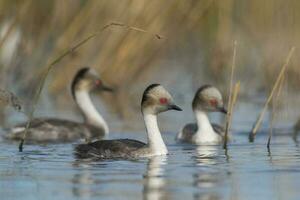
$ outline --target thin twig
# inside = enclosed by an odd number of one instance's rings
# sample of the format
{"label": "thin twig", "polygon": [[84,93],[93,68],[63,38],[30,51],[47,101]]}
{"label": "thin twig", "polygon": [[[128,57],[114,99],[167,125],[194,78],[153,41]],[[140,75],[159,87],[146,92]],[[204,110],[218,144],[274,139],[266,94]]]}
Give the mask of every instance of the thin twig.
{"label": "thin twig", "polygon": [[230,105],[231,107],[232,101],[233,93],[232,95],[233,89],[233,81],[235,68],[236,62],[236,51],[237,41],[234,41],[234,45],[232,61],[231,74],[230,79],[229,94],[228,107],[227,105],[228,110],[227,117],[226,115],[226,120],[225,135],[223,148],[226,149],[227,147],[228,138],[229,126],[230,121],[229,121],[231,113],[232,114],[230,110],[231,110]]}
{"label": "thin twig", "polygon": [[249,142],[254,142],[255,137],[259,129],[263,119],[263,117],[267,109],[269,104],[272,99],[275,92],[275,91],[279,85],[279,83],[286,70],[292,56],[295,50],[295,47],[292,47],[289,53],[285,62],[285,63],[281,69],[281,70],[276,80],[269,96],[265,103],[265,104],[261,112],[254,125],[252,130],[251,131],[249,135]]}
{"label": "thin twig", "polygon": [[98,35],[108,28],[114,26],[118,26],[128,28],[126,29],[144,33],[148,33],[154,36],[156,37],[154,38],[160,39],[164,37],[162,35],[156,34],[151,33],[143,29],[137,27],[129,26],[125,24],[117,22],[112,22],[102,27],[101,29],[90,35],[76,44],[72,47],[66,50],[49,64],[46,68],[44,72],[41,77],[42,77],[37,90],[36,94],[34,95],[33,104],[32,110],[30,112],[28,117],[29,119],[26,125],[26,127],[22,138],[19,145],[19,151],[22,152],[23,150],[23,145],[26,139],[26,136],[28,132],[29,127],[30,127],[33,116],[36,109],[37,104],[42,90],[47,77],[49,73],[55,64],[59,63],[65,57],[73,52],[86,43],[90,40]]}

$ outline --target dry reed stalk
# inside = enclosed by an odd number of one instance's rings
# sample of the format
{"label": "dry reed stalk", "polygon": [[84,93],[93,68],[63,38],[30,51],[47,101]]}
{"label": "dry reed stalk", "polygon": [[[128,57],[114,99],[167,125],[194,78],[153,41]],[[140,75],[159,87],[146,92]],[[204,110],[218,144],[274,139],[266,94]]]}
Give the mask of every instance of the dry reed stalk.
{"label": "dry reed stalk", "polygon": [[229,121],[228,125],[229,129],[228,127],[229,131],[231,127],[231,123],[233,114],[233,110],[236,104],[238,95],[240,91],[240,82],[239,82],[235,84],[233,93],[232,102],[230,106],[230,110],[231,116],[230,114],[229,118],[228,122]]}
{"label": "dry reed stalk", "polygon": [[33,104],[32,110],[30,112],[28,116],[28,121],[22,138],[19,145],[19,151],[21,152],[23,151],[23,147],[26,137],[29,128],[39,99],[41,92],[47,77],[50,71],[53,67],[54,65],[58,63],[64,58],[76,50],[87,42],[101,33],[108,28],[114,26],[118,26],[126,28],[126,29],[144,33],[148,33],[154,36],[158,39],[164,38],[160,35],[155,33],[151,33],[146,30],[137,27],[129,26],[125,24],[117,22],[112,22],[104,26],[99,30],[80,41],[72,47],[66,50],[60,55],[56,58],[47,66],[45,70],[42,74],[41,76],[41,80],[38,86],[36,94],[34,95]]}
{"label": "dry reed stalk", "polygon": [[228,113],[230,113],[230,116],[229,114],[226,122],[225,136],[224,139],[224,143],[223,148],[226,149],[227,149],[228,136],[230,128],[231,128],[232,118],[233,114],[233,110],[236,104],[238,95],[240,91],[240,82],[239,82],[235,84],[234,89],[232,95],[232,100],[230,105],[228,109]]}
{"label": "dry reed stalk", "polygon": [[273,125],[275,118],[275,101],[273,101],[271,117],[270,126],[269,134],[267,142],[267,148],[269,153],[271,153],[270,148],[271,140],[273,133]]}
{"label": "dry reed stalk", "polygon": [[279,85],[280,81],[282,78],[286,70],[292,56],[295,50],[295,47],[292,47],[291,50],[290,50],[284,65],[283,65],[279,74],[274,84],[270,94],[267,100],[266,101],[264,106],[251,131],[249,135],[249,142],[254,142],[255,137],[259,129],[263,119],[263,117],[267,109],[269,104],[273,97],[275,92]]}
{"label": "dry reed stalk", "polygon": [[[231,108],[231,113],[233,113],[233,110],[236,104],[238,95],[240,91],[240,80],[239,82],[235,84],[233,95],[233,98]],[[231,127],[231,123],[229,123],[229,128]]]}
{"label": "dry reed stalk", "polygon": [[282,93],[282,88],[284,84],[285,77],[284,74],[280,80],[279,87],[273,100],[272,105],[272,111],[271,115],[270,128],[267,144],[267,148],[270,153],[270,144],[273,133],[273,126],[276,115],[277,110],[278,108],[279,102],[279,98]]}
{"label": "dry reed stalk", "polygon": [[226,149],[227,149],[228,136],[229,128],[230,124],[229,126],[230,121],[229,120],[231,114],[231,108],[233,96],[233,92],[232,94],[233,88],[234,87],[233,84],[234,74],[236,62],[236,51],[237,41],[234,41],[234,45],[232,61],[231,72],[230,79],[229,94],[229,98],[227,108],[228,106],[228,111],[229,111],[226,116],[226,120],[225,135],[223,148]]}

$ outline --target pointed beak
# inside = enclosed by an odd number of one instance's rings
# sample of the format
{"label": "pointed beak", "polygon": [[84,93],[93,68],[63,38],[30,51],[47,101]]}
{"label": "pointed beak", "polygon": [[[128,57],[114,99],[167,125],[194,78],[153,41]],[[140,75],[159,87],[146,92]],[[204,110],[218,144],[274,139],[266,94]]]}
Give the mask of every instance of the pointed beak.
{"label": "pointed beak", "polygon": [[104,91],[110,92],[114,92],[114,89],[105,85],[102,85],[101,89]]}
{"label": "pointed beak", "polygon": [[169,111],[170,110],[174,110],[181,111],[183,110],[178,106],[174,104],[172,104],[168,106]]}
{"label": "pointed beak", "polygon": [[108,86],[101,81],[103,80],[98,79],[96,80],[95,81],[95,87],[96,89],[105,91],[110,92],[114,92],[114,89]]}
{"label": "pointed beak", "polygon": [[227,114],[228,113],[226,109],[224,107],[220,107],[219,109],[218,107],[218,111],[222,113]]}

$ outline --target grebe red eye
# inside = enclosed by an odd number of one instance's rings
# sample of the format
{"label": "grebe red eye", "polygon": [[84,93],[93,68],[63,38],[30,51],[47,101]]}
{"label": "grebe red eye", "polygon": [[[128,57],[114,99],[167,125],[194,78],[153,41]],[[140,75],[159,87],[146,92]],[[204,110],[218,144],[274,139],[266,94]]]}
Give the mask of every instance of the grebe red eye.
{"label": "grebe red eye", "polygon": [[97,80],[96,79],[95,84],[99,86],[99,85],[103,84],[101,82],[101,80]]}
{"label": "grebe red eye", "polygon": [[213,99],[209,100],[210,105],[214,107],[216,107],[218,105],[218,101],[216,99]]}
{"label": "grebe red eye", "polygon": [[166,98],[160,98],[159,100],[161,104],[167,104],[168,103],[168,99]]}

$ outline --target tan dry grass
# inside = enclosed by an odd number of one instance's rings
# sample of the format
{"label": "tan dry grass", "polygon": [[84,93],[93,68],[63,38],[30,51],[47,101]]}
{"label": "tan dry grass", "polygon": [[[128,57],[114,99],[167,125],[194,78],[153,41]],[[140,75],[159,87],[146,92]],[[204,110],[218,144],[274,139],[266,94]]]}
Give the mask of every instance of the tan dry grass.
{"label": "tan dry grass", "polygon": [[[59,63],[56,69],[51,73],[53,78],[48,89],[51,96],[55,96],[54,103],[59,108],[68,103],[68,94],[67,89],[74,73],[79,67],[88,65],[97,69],[105,81],[119,89],[114,97],[104,96],[104,102],[127,119],[133,120],[128,115],[137,111],[140,96],[130,94],[126,91],[137,91],[140,86],[155,78],[162,68],[173,72],[178,68],[184,69],[187,73],[201,75],[206,78],[203,82],[210,82],[227,91],[227,72],[230,67],[231,57],[232,40],[239,39],[239,71],[236,75],[242,82],[241,88],[255,88],[252,90],[269,89],[277,76],[278,67],[284,58],[285,53],[291,45],[300,46],[300,16],[298,11],[300,7],[300,1],[287,1],[283,0],[263,1],[259,0],[243,1],[224,0],[220,1],[211,0],[191,1],[174,0],[170,1],[150,0],[120,0],[100,1],[62,0],[42,1],[34,0],[22,1],[0,0],[0,27],[9,22],[11,28],[1,36],[2,47],[0,53],[7,52],[7,42],[12,34],[20,31],[21,37],[12,58],[7,64],[0,55],[0,63],[2,88],[14,87],[13,91],[27,103],[31,104],[31,95],[44,69],[40,67],[50,62],[64,51],[103,25],[111,21],[121,21],[126,24],[161,33],[169,39],[162,41],[154,41],[151,35],[141,35],[131,31],[115,30],[106,32],[91,43],[84,45],[79,51],[73,52],[69,56]],[[300,77],[299,59],[293,61],[292,66],[287,69],[289,86],[299,89]],[[193,87],[197,87],[199,83],[198,76],[194,76]],[[163,81],[168,82],[173,78],[166,75]],[[241,89],[241,95],[248,94],[248,90]],[[167,60],[172,60],[172,65],[163,64]],[[177,80],[178,85],[183,84]]]}

